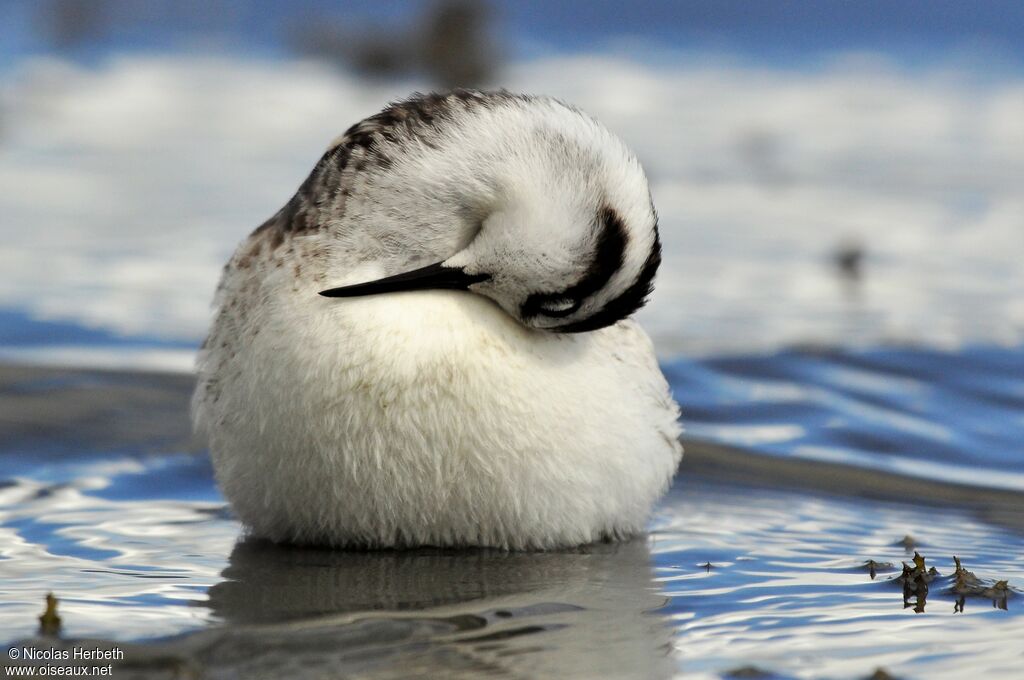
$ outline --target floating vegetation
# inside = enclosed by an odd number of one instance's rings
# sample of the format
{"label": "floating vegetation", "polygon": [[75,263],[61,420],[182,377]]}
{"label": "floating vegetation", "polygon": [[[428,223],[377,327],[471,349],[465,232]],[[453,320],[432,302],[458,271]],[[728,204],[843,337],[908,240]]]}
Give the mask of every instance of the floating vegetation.
{"label": "floating vegetation", "polygon": [[879,571],[888,571],[893,568],[893,564],[890,562],[878,562],[872,559],[868,559],[863,563],[863,567],[868,571],[871,579],[874,580]]}
{"label": "floating vegetation", "polygon": [[58,601],[52,592],[46,595],[46,608],[42,615],[39,616],[40,624],[40,634],[46,636],[58,636],[61,625],[61,619],[57,612],[57,607]]}
{"label": "floating vegetation", "polygon": [[964,568],[959,558],[954,555],[955,568],[952,585],[949,591],[958,596],[953,610],[960,613],[964,612],[964,606],[967,596],[981,597],[992,600],[992,607],[1006,610],[1008,599],[1012,591],[1007,580],[999,580],[992,583],[987,583],[980,579],[972,572]]}
{"label": "floating vegetation", "polygon": [[[953,611],[963,613],[966,597],[977,597],[991,600],[993,607],[1006,610],[1009,597],[1015,592],[1006,580],[989,581],[980,579],[972,572],[963,567],[960,558],[953,556],[955,571],[946,578],[948,585],[944,592],[957,597]],[[912,607],[916,613],[924,613],[931,583],[942,575],[934,566],[928,567],[924,556],[915,550],[911,563],[902,562],[902,573],[889,581],[902,585],[904,609]],[[874,581],[878,571],[893,567],[890,563],[878,562],[870,558],[862,564]]]}
{"label": "floating vegetation", "polygon": [[889,673],[885,668],[879,667],[871,675],[866,677],[866,680],[897,680],[897,677]]}
{"label": "floating vegetation", "polygon": [[907,608],[913,606],[916,613],[924,613],[928,592],[928,585],[938,574],[934,567],[928,570],[924,557],[915,551],[912,566],[904,562],[902,574],[895,579],[903,585],[903,607]]}
{"label": "floating vegetation", "polygon": [[918,544],[915,538],[908,534],[907,534],[894,545],[903,547],[905,551],[909,552],[915,549],[918,545]]}

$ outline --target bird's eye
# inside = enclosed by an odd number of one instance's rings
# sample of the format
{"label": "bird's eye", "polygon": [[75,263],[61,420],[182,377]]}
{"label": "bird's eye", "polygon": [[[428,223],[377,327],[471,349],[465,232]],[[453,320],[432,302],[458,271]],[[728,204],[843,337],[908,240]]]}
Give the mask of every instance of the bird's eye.
{"label": "bird's eye", "polygon": [[544,301],[539,304],[540,311],[548,316],[561,317],[570,315],[579,308],[579,301],[568,297],[556,297]]}
{"label": "bird's eye", "polygon": [[520,312],[522,319],[529,319],[539,316],[558,318],[568,317],[578,311],[582,303],[581,299],[575,296],[570,296],[563,293],[536,293],[529,296],[522,305]]}

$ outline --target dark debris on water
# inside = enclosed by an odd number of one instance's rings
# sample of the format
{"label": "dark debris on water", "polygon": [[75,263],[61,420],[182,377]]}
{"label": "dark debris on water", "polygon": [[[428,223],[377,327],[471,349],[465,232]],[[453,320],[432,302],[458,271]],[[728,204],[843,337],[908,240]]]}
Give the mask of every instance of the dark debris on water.
{"label": "dark debris on water", "polygon": [[890,562],[878,562],[872,559],[864,561],[863,565],[864,569],[868,571],[871,579],[874,580],[878,572],[889,571],[893,569],[893,564]]}
{"label": "dark debris on water", "polygon": [[901,539],[894,544],[894,545],[902,547],[908,552],[914,550],[919,546],[915,538],[908,534]]}
{"label": "dark debris on water", "polygon": [[[774,680],[789,677],[754,665],[744,665],[726,671],[720,676],[726,680]],[[864,680],[899,680],[899,678],[889,673],[884,667],[878,667],[870,675],[864,676]]]}
{"label": "dark debris on water", "polygon": [[[924,556],[915,550],[911,563],[903,562],[901,574],[889,580],[902,586],[904,608],[913,608],[916,613],[924,613],[931,584],[937,579],[942,579],[946,586],[942,593],[958,597],[953,608],[955,612],[962,613],[968,596],[991,600],[993,607],[1006,610],[1009,598],[1016,593],[1006,580],[989,580],[981,579],[964,567],[958,557],[953,557],[955,568],[951,575],[944,577],[934,566],[928,567]],[[874,580],[878,572],[892,567],[891,563],[876,561],[869,558],[862,565]]]}
{"label": "dark debris on water", "polygon": [[57,612],[57,607],[58,601],[52,592],[46,595],[46,600],[45,611],[39,616],[40,624],[40,634],[43,636],[55,636],[59,635],[61,624],[61,619]]}
{"label": "dark debris on water", "polygon": [[753,665],[745,665],[726,671],[722,677],[732,680],[769,680],[780,677],[772,671],[763,669]]}
{"label": "dark debris on water", "polygon": [[865,680],[898,680],[898,678],[890,673],[885,669],[881,667],[878,667],[871,676],[867,676]]}
{"label": "dark debris on water", "polygon": [[993,582],[984,581],[963,567],[959,558],[954,555],[955,569],[952,577],[953,581],[949,592],[958,596],[954,611],[963,613],[966,597],[970,596],[991,599],[993,607],[1006,610],[1008,600],[1013,591],[1010,587],[1007,580],[1000,580]]}

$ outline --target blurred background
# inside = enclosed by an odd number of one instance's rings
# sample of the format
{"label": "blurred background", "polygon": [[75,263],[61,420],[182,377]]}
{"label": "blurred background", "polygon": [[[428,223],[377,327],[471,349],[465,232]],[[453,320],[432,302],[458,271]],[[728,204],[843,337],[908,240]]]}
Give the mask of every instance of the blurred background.
{"label": "blurred background", "polygon": [[[34,631],[46,591],[57,593],[69,637],[155,638],[275,613],[274,598],[312,616],[372,582],[290,570],[288,553],[232,548],[241,532],[218,491],[202,443],[191,439],[187,413],[193,360],[211,317],[211,300],[222,266],[239,242],[290,198],[335,135],[408,93],[455,86],[494,87],[558,96],[595,115],[636,150],[650,178],[666,251],[652,302],[640,312],[683,413],[685,455],[677,486],[659,507],[637,561],[541,561],[482,568],[476,562],[422,563],[359,556],[350,573],[383,575],[365,597],[394,602],[393,584],[472,584],[492,572],[480,595],[522,590],[514,621],[535,621],[541,637],[510,638],[551,657],[576,638],[594,665],[664,660],[667,630],[646,615],[652,584],[672,625],[672,657],[697,678],[749,662],[781,671],[758,677],[864,677],[883,662],[892,672],[871,677],[1017,677],[1024,624],[1019,598],[1024,573],[1024,116],[1024,4],[1016,0],[793,0],[517,1],[0,0],[0,643]],[[917,545],[948,576],[955,553],[988,585],[1004,583],[1001,608],[983,598],[953,619],[948,583],[932,584],[931,618],[892,579]],[[298,659],[348,652],[364,638],[341,626],[337,638],[298,635],[284,646],[242,636],[214,646],[233,664],[280,655],[292,674]],[[529,589],[553,578],[561,603],[573,592],[622,598],[593,608],[585,597],[559,638]],[[865,560],[893,570],[876,581]],[[526,663],[529,653],[486,668]],[[398,628],[402,649],[420,649]],[[310,585],[306,600],[287,585]]]}
{"label": "blurred background", "polygon": [[667,253],[653,303],[641,314],[662,355],[757,351],[798,344],[860,346],[897,342],[949,348],[976,343],[1019,344],[1024,323],[1024,5],[1009,0],[970,4],[953,0],[822,2],[711,0],[672,2],[430,0],[421,2],[44,0],[6,0],[0,7],[0,339],[4,357],[186,368],[210,318],[209,302],[222,264],[241,238],[289,199],[329,140],[355,122],[413,91],[459,86],[498,87],[562,97],[599,117],[637,151],[650,177]]}

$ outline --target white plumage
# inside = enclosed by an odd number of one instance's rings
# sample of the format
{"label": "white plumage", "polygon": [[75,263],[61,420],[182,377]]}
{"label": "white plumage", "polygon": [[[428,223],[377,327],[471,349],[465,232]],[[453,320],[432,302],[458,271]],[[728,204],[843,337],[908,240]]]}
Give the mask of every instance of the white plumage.
{"label": "white plumage", "polygon": [[192,405],[197,428],[206,433],[219,483],[240,518],[253,533],[277,541],[349,546],[471,545],[546,550],[641,532],[651,506],[669,484],[680,458],[678,414],[645,332],[627,316],[644,302],[660,258],[656,219],[643,170],[620,141],[588,116],[551,99],[499,93],[458,92],[414,97],[354,126],[331,146],[291,202],[241,244],[226,268],[216,298],[217,314],[199,360],[199,381]]}

